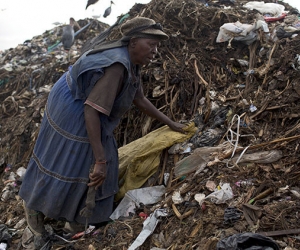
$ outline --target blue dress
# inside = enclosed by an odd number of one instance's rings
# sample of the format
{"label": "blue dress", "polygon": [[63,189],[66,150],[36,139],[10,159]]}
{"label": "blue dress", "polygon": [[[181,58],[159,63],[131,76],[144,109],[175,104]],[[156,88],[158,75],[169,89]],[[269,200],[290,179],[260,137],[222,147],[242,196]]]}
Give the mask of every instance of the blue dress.
{"label": "blue dress", "polygon": [[98,223],[109,220],[113,207],[114,196],[118,191],[118,148],[114,138],[113,131],[119,123],[121,116],[130,108],[136,92],[139,87],[139,71],[133,74],[127,48],[123,47],[106,50],[99,53],[90,55],[84,54],[54,85],[48,97],[44,115],[37,140],[20,189],[19,194],[29,208],[39,211],[48,217],[59,220],[74,221],[85,224],[86,218],[79,215],[80,210],[84,208],[88,186],[90,169],[95,161],[85,126],[84,111],[84,103],[93,86],[84,79],[84,73],[94,70],[99,71],[99,78],[106,68],[116,62],[122,63],[127,68],[123,83],[123,88],[116,98],[109,116],[99,112],[101,123],[101,141],[105,149],[107,164],[107,176],[101,187],[97,190],[95,207],[92,215],[89,219],[89,223]]}

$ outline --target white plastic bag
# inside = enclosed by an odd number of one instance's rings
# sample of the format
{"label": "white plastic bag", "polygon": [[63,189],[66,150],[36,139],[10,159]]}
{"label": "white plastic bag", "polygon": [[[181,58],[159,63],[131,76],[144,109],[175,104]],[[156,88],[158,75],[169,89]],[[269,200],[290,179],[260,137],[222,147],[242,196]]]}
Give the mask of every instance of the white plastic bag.
{"label": "white plastic bag", "polygon": [[275,3],[268,3],[256,1],[250,1],[252,2],[248,2],[242,7],[244,7],[250,10],[256,9],[257,10],[263,14],[271,14],[274,16],[279,16],[283,13],[284,13],[285,6]]}
{"label": "white plastic bag", "polygon": [[239,36],[246,36],[249,31],[253,28],[253,25],[245,24],[243,24],[238,21],[234,23],[226,23],[221,26],[219,32],[216,42],[220,43],[223,42],[230,40],[233,36],[234,34],[236,37],[237,33]]}
{"label": "white plastic bag", "polygon": [[212,199],[210,200],[216,204],[219,204],[224,203],[228,200],[232,199],[233,197],[233,193],[229,183],[225,183],[221,185],[221,189],[219,190],[217,190],[207,196],[205,199]]}

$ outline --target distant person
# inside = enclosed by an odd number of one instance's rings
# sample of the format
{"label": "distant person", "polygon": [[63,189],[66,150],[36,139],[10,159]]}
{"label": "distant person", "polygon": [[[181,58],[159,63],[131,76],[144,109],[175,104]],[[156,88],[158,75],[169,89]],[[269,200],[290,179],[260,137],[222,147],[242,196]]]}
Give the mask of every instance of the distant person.
{"label": "distant person", "polygon": [[[89,225],[108,221],[113,211],[114,196],[118,191],[118,148],[115,141],[113,131],[118,126],[120,119],[133,103],[144,113],[167,125],[174,131],[183,132],[184,125],[171,120],[161,112],[144,96],[142,84],[140,78],[141,66],[149,64],[157,53],[157,48],[160,41],[168,39],[168,35],[163,32],[162,26],[151,19],[140,17],[136,17],[123,24],[120,30],[123,36],[121,40],[98,45],[97,47],[84,53],[54,85],[49,95],[39,133],[19,194],[24,201],[25,212],[28,225],[37,240],[45,237],[44,216],[58,220],[63,220],[67,222],[65,228],[66,232],[74,234],[79,231],[83,231],[87,218],[82,216],[80,212],[84,207],[87,195],[88,187],[96,188],[95,206],[88,220]],[[36,240],[36,248],[41,247],[41,241]]]}

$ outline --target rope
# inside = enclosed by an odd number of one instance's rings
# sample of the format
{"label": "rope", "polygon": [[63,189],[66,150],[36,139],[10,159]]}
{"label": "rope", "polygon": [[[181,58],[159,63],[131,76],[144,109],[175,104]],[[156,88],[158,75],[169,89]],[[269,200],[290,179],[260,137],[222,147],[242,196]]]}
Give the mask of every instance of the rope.
{"label": "rope", "polygon": [[[240,130],[241,118],[239,115],[235,114],[232,119],[229,127],[226,134],[227,142],[228,142],[234,147],[230,158],[231,159],[227,160],[226,165],[228,168],[232,168],[237,165],[240,160],[244,154],[251,145],[247,146],[242,152],[235,163],[231,167],[228,165],[235,154],[237,148],[244,148],[239,146],[238,147],[240,137],[245,137],[252,136],[256,139],[257,138],[253,135],[255,134],[242,135],[240,134]],[[236,132],[232,130],[232,127],[236,124],[237,130],[236,128]],[[230,138],[229,136],[228,134],[230,134]]]}

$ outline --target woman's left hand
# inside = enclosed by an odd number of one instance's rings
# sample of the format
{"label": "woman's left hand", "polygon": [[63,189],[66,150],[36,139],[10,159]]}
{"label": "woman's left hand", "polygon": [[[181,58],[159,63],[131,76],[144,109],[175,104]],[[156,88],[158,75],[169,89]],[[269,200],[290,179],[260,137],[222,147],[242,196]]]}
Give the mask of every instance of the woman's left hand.
{"label": "woman's left hand", "polygon": [[89,174],[90,180],[90,184],[89,182],[88,186],[95,186],[95,189],[98,189],[103,183],[106,177],[106,164],[105,162],[103,163],[95,163],[94,166],[93,172]]}
{"label": "woman's left hand", "polygon": [[187,125],[176,122],[173,121],[169,124],[167,125],[173,130],[177,132],[186,133],[183,129],[183,127],[187,127],[185,126]]}

